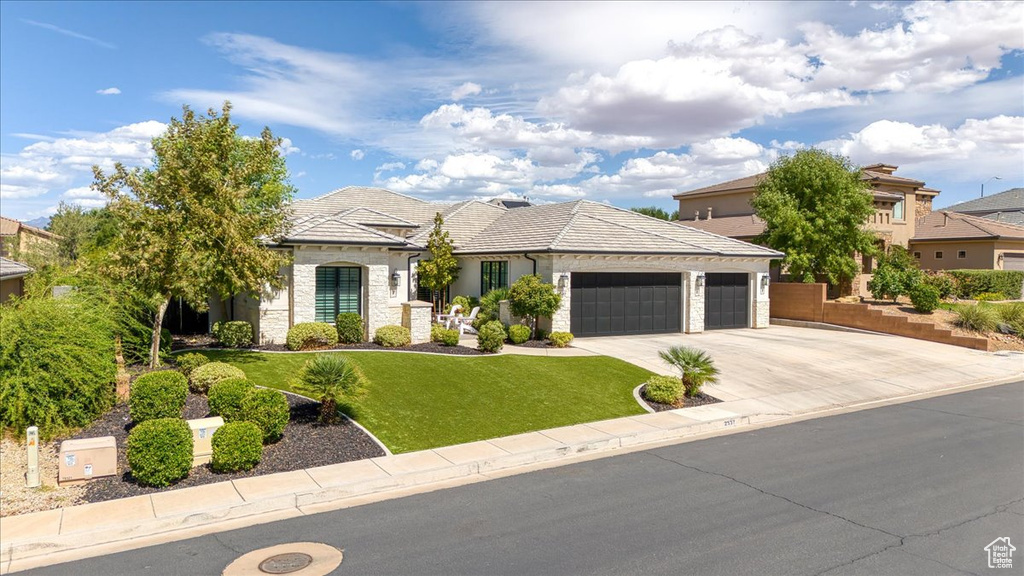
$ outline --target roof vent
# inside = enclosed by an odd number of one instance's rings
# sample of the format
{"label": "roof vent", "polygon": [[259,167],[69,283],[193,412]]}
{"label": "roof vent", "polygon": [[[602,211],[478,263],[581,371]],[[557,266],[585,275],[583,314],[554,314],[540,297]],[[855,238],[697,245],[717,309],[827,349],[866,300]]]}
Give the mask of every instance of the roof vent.
{"label": "roof vent", "polygon": [[944,227],[948,224],[949,216],[948,212],[943,211],[943,222],[942,226]]}
{"label": "roof vent", "polygon": [[713,207],[708,207],[707,212],[707,220],[711,220],[712,218],[712,213]]}

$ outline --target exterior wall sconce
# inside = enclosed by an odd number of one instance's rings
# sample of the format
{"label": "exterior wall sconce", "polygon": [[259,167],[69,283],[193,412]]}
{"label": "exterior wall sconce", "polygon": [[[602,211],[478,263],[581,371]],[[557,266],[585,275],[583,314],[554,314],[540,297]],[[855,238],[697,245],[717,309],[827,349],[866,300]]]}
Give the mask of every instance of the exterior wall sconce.
{"label": "exterior wall sconce", "polygon": [[558,282],[558,289],[563,290],[569,282],[570,277],[568,273],[563,272],[559,277]]}
{"label": "exterior wall sconce", "polygon": [[705,283],[705,277],[706,277],[705,273],[702,272],[697,274],[695,284],[698,289],[703,287]]}
{"label": "exterior wall sconce", "polygon": [[767,275],[762,275],[761,277],[760,284],[761,290],[763,291],[768,288],[769,282],[769,276]]}
{"label": "exterior wall sconce", "polygon": [[400,273],[398,271],[394,271],[390,277],[390,286],[396,288],[400,285],[401,277]]}

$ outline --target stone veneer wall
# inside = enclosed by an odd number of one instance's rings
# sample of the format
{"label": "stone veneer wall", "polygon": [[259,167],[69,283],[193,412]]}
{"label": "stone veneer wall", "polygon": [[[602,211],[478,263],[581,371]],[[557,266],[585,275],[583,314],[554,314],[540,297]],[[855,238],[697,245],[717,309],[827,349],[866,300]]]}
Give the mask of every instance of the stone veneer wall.
{"label": "stone veneer wall", "polygon": [[762,287],[762,280],[767,281],[769,274],[765,273],[756,273],[751,275],[754,284],[751,290],[752,298],[752,328],[768,328],[770,325],[770,290],[771,286],[766,287]]}
{"label": "stone veneer wall", "polygon": [[705,295],[703,286],[697,287],[697,278],[705,274],[697,271],[686,271],[682,273],[683,280],[685,320],[684,332],[689,333],[701,333],[704,331],[705,309],[704,303]]}
{"label": "stone veneer wall", "polygon": [[401,325],[410,330],[412,344],[429,342],[431,338],[432,310],[432,303],[415,300],[401,304]]}

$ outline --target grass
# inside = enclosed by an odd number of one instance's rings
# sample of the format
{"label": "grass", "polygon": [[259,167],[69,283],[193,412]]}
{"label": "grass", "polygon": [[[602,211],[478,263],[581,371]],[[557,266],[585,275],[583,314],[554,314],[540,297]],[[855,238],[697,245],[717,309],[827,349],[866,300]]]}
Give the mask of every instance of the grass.
{"label": "grass", "polygon": [[[342,353],[360,367],[369,381],[366,395],[343,409],[396,453],[427,449],[532,431],[645,413],[630,392],[652,374],[648,371],[616,359],[605,357],[553,357],[508,355],[480,357],[463,357],[381,352]],[[249,379],[258,385],[291,391],[289,382],[313,353],[289,354],[213,350],[202,352],[213,360],[231,363],[244,371]]]}

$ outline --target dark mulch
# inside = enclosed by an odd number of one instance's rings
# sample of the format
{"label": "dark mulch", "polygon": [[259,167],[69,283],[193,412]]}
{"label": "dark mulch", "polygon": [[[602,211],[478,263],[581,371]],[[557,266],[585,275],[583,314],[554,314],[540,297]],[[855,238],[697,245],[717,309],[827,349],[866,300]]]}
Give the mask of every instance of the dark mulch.
{"label": "dark mulch", "polygon": [[520,344],[515,344],[513,345],[525,348],[555,348],[550,343],[550,341],[544,340],[528,340]]}
{"label": "dark mulch", "polygon": [[655,412],[659,412],[683,408],[693,407],[718,403],[722,402],[721,400],[702,392],[694,397],[684,397],[684,406],[676,406],[669,404],[664,404],[651,401],[644,396],[646,385],[640,388],[640,394],[643,401],[647,403]]}
{"label": "dark mulch", "polygon": [[[477,349],[459,345],[455,346],[446,346],[433,342],[429,342],[394,348],[385,347],[372,342],[353,344],[339,344],[333,347],[315,349],[308,352],[319,351],[369,350],[382,351],[404,351],[425,352],[452,355],[481,355],[485,353]],[[281,343],[272,345],[263,345],[252,349],[258,351],[288,351],[287,347]]]}
{"label": "dark mulch", "polygon": [[[96,502],[141,495],[171,489],[188,487],[241,478],[327,465],[381,456],[385,453],[368,435],[348,420],[334,426],[323,426],[316,422],[319,406],[318,402],[286,393],[291,410],[291,420],[279,442],[264,447],[262,460],[253,470],[246,472],[219,474],[213,472],[208,464],[193,468],[188,477],[167,488],[146,487],[136,484],[128,469],[125,451],[125,443],[131,426],[127,404],[119,404],[88,428],[78,433],[75,438],[114,436],[118,446],[118,469],[125,472],[118,476],[93,480],[86,484],[85,501]],[[184,412],[185,419],[204,418],[209,414],[206,396],[189,394]]]}

